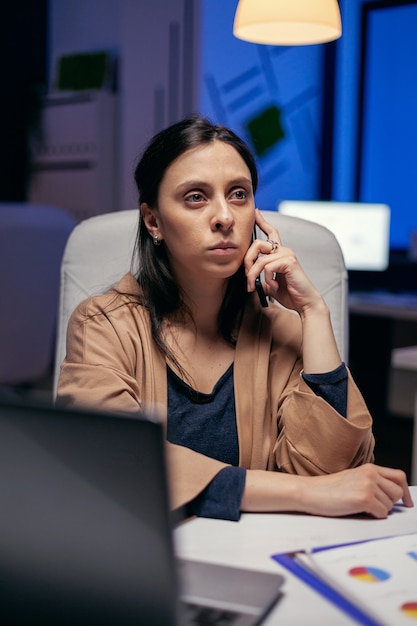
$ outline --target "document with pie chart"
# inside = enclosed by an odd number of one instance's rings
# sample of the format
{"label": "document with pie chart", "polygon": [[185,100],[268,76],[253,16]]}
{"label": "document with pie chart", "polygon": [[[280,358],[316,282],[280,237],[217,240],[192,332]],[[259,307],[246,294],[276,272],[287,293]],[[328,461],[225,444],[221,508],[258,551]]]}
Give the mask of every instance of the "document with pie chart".
{"label": "document with pie chart", "polygon": [[297,561],[312,571],[329,585],[348,598],[382,625],[391,626],[417,626],[417,534],[408,534],[330,548],[323,548],[307,553],[297,555]]}

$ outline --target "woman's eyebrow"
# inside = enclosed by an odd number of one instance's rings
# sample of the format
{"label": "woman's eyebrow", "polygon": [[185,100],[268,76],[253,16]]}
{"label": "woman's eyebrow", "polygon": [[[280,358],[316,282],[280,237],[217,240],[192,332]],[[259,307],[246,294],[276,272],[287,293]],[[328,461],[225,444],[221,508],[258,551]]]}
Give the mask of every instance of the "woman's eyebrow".
{"label": "woman's eyebrow", "polygon": [[[211,188],[213,183],[203,180],[199,180],[191,180],[180,182],[176,189],[180,191],[180,190],[196,188]],[[244,176],[230,180],[227,183],[228,186],[248,186],[252,187],[252,180]]]}
{"label": "woman's eyebrow", "polygon": [[240,185],[245,186],[250,185],[252,188],[252,180],[246,177],[247,176],[243,176],[232,180],[228,182],[230,186],[238,186]]}
{"label": "woman's eyebrow", "polygon": [[182,189],[200,188],[204,188],[211,187],[211,185],[209,182],[202,180],[187,180],[189,181],[184,181],[178,184],[177,189],[181,190]]}

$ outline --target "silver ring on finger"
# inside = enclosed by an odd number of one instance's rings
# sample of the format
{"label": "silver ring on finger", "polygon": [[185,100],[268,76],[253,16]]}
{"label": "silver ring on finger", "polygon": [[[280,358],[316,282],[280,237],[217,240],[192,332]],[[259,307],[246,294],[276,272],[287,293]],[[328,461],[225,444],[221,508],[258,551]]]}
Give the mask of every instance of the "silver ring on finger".
{"label": "silver ring on finger", "polygon": [[279,242],[272,240],[268,238],[266,241],[270,244],[271,244],[271,252],[269,253],[273,253],[276,252],[279,248],[280,245]]}

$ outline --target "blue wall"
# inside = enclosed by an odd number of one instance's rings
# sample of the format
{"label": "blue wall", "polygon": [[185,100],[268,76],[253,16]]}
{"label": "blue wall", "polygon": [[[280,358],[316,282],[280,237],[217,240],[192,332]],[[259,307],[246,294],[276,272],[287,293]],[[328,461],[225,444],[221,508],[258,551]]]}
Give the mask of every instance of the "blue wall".
{"label": "blue wall", "polygon": [[[345,201],[353,200],[385,202],[391,206],[391,246],[396,249],[409,247],[411,230],[417,230],[416,183],[412,165],[416,162],[417,132],[415,111],[417,106],[415,75],[417,44],[415,33],[417,26],[416,2],[407,0],[407,6],[400,0],[392,0],[394,9],[383,7],[389,3],[378,0],[340,0],[343,30],[342,36],[337,45],[336,74],[333,179],[333,199]],[[364,4],[370,11],[370,28],[367,38],[367,56],[372,66],[372,72],[367,74],[363,128],[361,133],[361,92],[360,87],[362,63],[362,8]],[[358,189],[358,169],[361,164],[362,184]],[[360,149],[361,135],[365,141],[362,156]]]}
{"label": "blue wall", "polygon": [[391,207],[391,247],[399,249],[408,247],[412,230],[417,228],[417,83],[415,74],[417,65],[417,48],[415,36],[417,24],[417,4],[388,7],[368,10],[365,55],[365,83],[362,122],[362,148],[359,155],[360,176],[357,197],[364,202],[383,201]]}
{"label": "blue wall", "polygon": [[[262,46],[241,41],[233,37],[232,30],[237,0],[201,0],[201,16],[202,20],[200,110],[215,121],[230,126],[247,141],[256,152],[255,138],[267,127],[271,136],[271,145],[257,156],[261,177],[257,200],[260,208],[274,210],[281,199],[320,199],[320,181],[323,158],[323,104],[332,106],[333,102],[323,100],[325,91],[324,60],[326,44],[300,47]],[[414,77],[417,58],[417,2],[398,8],[403,3],[399,0],[395,11],[383,9],[372,11],[371,39],[368,43],[372,67],[368,79],[363,131],[364,145],[363,159],[359,159],[361,108],[360,87],[362,58],[361,25],[362,5],[381,5],[380,0],[340,0],[343,33],[336,45],[333,142],[333,156],[329,172],[332,184],[330,195],[333,200],[350,201],[385,202],[391,206],[392,214],[391,246],[395,248],[408,248],[411,230],[417,230],[417,184],[414,170],[417,157],[417,85]],[[358,188],[358,166],[362,164],[362,187]]]}
{"label": "blue wall", "polygon": [[246,140],[256,154],[260,173],[260,187],[256,198],[259,208],[275,210],[280,199],[318,199],[320,184],[322,144],[323,68],[324,46],[285,47],[256,45],[236,39],[232,34],[233,20],[238,0],[202,0],[201,82],[201,97],[200,110],[215,122],[226,124]]}

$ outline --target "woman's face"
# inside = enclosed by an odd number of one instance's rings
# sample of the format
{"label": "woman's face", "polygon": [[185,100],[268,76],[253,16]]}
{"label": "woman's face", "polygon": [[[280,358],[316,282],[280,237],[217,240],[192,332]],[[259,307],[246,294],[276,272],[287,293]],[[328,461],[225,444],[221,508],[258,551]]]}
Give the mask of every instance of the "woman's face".
{"label": "woman's face", "polygon": [[232,146],[217,140],[211,143],[189,150],[173,161],[166,171],[159,188],[157,207],[152,208],[147,205],[141,205],[146,226],[151,234],[156,231],[166,247],[174,273],[179,280],[195,277],[199,280],[220,279],[228,278],[237,271],[250,244],[254,218],[254,200],[250,170],[240,155]]}

